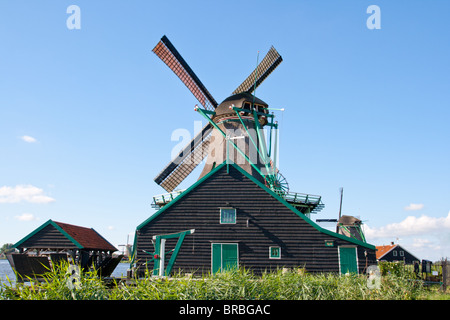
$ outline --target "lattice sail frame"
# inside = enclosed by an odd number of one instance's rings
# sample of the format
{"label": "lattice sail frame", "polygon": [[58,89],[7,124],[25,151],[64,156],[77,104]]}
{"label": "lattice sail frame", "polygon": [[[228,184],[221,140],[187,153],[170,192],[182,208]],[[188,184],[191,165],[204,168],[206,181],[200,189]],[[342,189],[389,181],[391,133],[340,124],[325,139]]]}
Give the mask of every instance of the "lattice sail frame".
{"label": "lattice sail frame", "polygon": [[212,128],[208,123],[179,153],[158,175],[154,180],[158,184],[162,186],[167,192],[172,192],[204,159],[208,153],[208,149],[211,136]]}
{"label": "lattice sail frame", "polygon": [[182,57],[168,39],[164,36],[152,51],[173,71],[193,94],[202,106],[208,110],[212,111],[216,108],[218,104]]}
{"label": "lattice sail frame", "polygon": [[266,55],[251,74],[247,78],[232,94],[236,94],[244,92],[252,93],[268,76],[282,61],[282,58],[273,46],[272,46]]}

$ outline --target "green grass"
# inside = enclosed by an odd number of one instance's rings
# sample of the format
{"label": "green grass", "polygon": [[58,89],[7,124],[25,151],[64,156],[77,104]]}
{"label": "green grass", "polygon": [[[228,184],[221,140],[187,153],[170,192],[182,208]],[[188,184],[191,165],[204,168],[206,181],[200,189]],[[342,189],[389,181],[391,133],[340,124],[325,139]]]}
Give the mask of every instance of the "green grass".
{"label": "green grass", "polygon": [[19,283],[3,283],[0,287],[0,299],[7,300],[144,300],[413,300],[417,299],[426,300],[448,299],[450,295],[442,293],[435,289],[424,288],[420,281],[411,281],[406,275],[390,274],[383,275],[379,289],[368,289],[367,275],[310,274],[303,271],[275,272],[267,272],[260,276],[253,275],[250,271],[243,269],[225,272],[214,275],[206,275],[200,278],[176,276],[169,278],[156,278],[149,275],[129,282],[114,282],[108,285],[97,277],[94,272],[85,272],[80,275],[79,287],[70,289],[67,283],[68,278],[67,267],[62,266],[60,270],[47,273],[42,282]]}

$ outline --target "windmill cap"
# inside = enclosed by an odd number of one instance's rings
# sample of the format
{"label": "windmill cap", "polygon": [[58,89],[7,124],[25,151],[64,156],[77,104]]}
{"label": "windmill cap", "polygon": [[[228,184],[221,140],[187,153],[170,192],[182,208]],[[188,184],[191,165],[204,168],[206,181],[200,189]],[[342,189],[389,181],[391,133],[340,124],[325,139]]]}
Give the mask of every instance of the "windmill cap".
{"label": "windmill cap", "polygon": [[[222,101],[215,110],[215,114],[214,118],[221,117],[227,115],[235,115],[235,111],[229,108],[233,105],[239,108],[243,106],[244,102],[248,102],[257,104],[267,108],[269,105],[262,100],[258,98],[247,92],[242,92],[244,93],[239,93],[231,96]],[[263,112],[268,113],[268,111],[266,110]]]}
{"label": "windmill cap", "polygon": [[361,220],[353,216],[343,215],[342,215],[338,222],[339,224],[348,225],[361,224]]}

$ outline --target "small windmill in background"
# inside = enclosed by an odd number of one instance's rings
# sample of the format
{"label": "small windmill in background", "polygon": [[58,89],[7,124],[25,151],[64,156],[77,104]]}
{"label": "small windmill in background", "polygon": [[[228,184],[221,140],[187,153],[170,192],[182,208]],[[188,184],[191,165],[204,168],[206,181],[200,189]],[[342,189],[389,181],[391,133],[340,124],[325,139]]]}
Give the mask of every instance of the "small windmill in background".
{"label": "small windmill in background", "polygon": [[352,216],[346,215],[342,215],[343,193],[343,189],[341,186],[340,191],[340,203],[339,208],[338,219],[317,219],[316,222],[320,224],[323,223],[327,224],[332,223],[336,225],[336,233],[338,233],[361,241],[366,242],[362,226],[363,222],[359,218]]}

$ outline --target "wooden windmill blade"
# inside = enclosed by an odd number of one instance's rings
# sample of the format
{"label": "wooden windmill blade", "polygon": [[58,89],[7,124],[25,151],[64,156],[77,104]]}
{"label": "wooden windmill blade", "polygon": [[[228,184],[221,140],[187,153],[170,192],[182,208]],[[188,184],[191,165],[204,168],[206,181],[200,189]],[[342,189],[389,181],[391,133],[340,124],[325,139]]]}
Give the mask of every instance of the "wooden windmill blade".
{"label": "wooden windmill blade", "polygon": [[208,123],[179,153],[155,178],[154,180],[157,184],[162,186],[167,192],[172,192],[202,161],[207,155],[212,130],[212,126]]}
{"label": "wooden windmill blade", "polygon": [[[155,178],[154,181],[163,187],[166,191],[171,192],[191,173],[206,156],[211,132],[213,127],[208,123],[180,152]],[[166,36],[164,35],[152,51],[173,71],[192,93],[206,110],[214,111],[218,104],[187,63]]]}
{"label": "wooden windmill blade", "polygon": [[282,58],[273,46],[272,46],[266,55],[256,68],[242,83],[233,93],[234,94],[242,93],[243,92],[252,93],[268,76],[282,61]]}
{"label": "wooden windmill blade", "polygon": [[204,108],[211,111],[214,111],[218,104],[190,67],[165,35],[161,39],[152,51],[173,71],[193,94]]}

